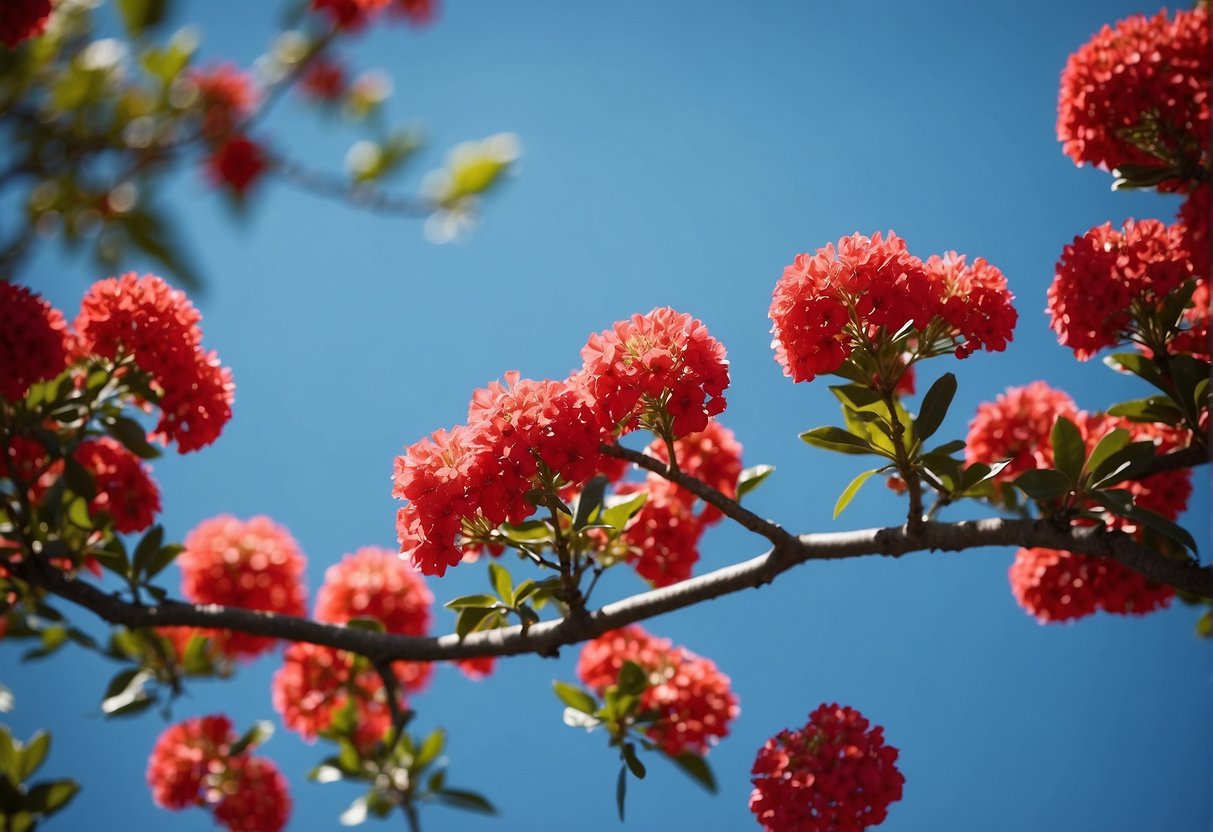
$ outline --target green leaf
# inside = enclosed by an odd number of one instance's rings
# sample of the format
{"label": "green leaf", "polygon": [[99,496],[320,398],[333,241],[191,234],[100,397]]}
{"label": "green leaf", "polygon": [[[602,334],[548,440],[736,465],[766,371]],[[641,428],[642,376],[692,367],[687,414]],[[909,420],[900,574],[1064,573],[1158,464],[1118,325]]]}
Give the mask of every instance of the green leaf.
{"label": "green leaf", "polygon": [[931,450],[929,453],[934,454],[950,455],[964,449],[966,445],[965,440],[951,440]]}
{"label": "green leaf", "polygon": [[762,464],[744,469],[740,474],[736,484],[736,498],[739,502],[744,496],[752,491],[764,482],[775,470],[775,466]]}
{"label": "green leaf", "polygon": [[1181,321],[1184,309],[1188,306],[1198,285],[1198,280],[1189,280],[1184,284],[1171,291],[1166,298],[1159,312],[1160,319],[1170,328],[1176,328]]}
{"label": "green leaf", "polygon": [[446,736],[444,731],[440,728],[430,733],[423,741],[414,757],[414,762],[410,769],[419,771],[423,769],[436,759],[441,754],[446,742]]}
{"label": "green leaf", "polygon": [[91,473],[75,458],[69,456],[64,461],[64,478],[69,489],[75,494],[88,500],[94,499],[96,493],[95,482]]}
{"label": "green leaf", "polygon": [[51,814],[63,808],[79,792],[80,788],[78,784],[70,780],[60,780],[55,782],[40,784],[31,789],[22,802],[28,810],[38,814]]}
{"label": "green leaf", "polygon": [[1048,502],[1060,498],[1071,490],[1071,484],[1069,478],[1059,471],[1052,469],[1034,469],[1020,474],[1014,481],[1014,485],[1019,488],[1032,499],[1041,502]]}
{"label": "green leaf", "polygon": [[1127,372],[1134,374],[1166,393],[1170,393],[1170,387],[1162,375],[1157,365],[1151,360],[1136,352],[1126,352],[1111,355],[1104,358],[1104,363],[1115,370]]}
{"label": "green leaf", "polygon": [[26,661],[43,658],[52,654],[68,641],[68,631],[66,627],[61,625],[56,625],[42,630],[40,634],[40,646],[27,651],[22,655],[21,660]]}
{"label": "green leaf", "polygon": [[553,688],[556,695],[566,705],[585,714],[594,714],[598,709],[598,703],[590,694],[578,687],[561,681],[553,681]]}
{"label": "green leaf", "polygon": [[625,694],[638,695],[646,690],[649,686],[649,680],[647,672],[633,661],[625,660],[620,669],[617,685],[620,692]]}
{"label": "green leaf", "polygon": [[117,4],[122,16],[125,27],[131,37],[137,37],[146,29],[154,27],[163,20],[167,9],[167,0],[118,0]]}
{"label": "green leaf", "polygon": [[136,713],[142,710],[145,704],[150,705],[152,701],[145,689],[145,684],[153,676],[150,672],[141,668],[133,668],[117,674],[111,681],[101,704],[102,713],[110,717],[119,715]]}
{"label": "green leaf", "polygon": [[1206,610],[1200,617],[1196,623],[1195,630],[1197,636],[1206,639],[1213,637],[1213,610]]}
{"label": "green leaf", "polygon": [[1129,444],[1131,437],[1130,432],[1122,428],[1118,428],[1113,430],[1100,439],[1097,445],[1092,451],[1085,464],[1085,469],[1088,474],[1093,474],[1106,459],[1122,449]]}
{"label": "green leaf", "polygon": [[957,390],[957,383],[955,375],[949,372],[937,379],[924,396],[918,417],[915,421],[915,432],[918,440],[923,442],[936,432],[946,416],[949,407]]}
{"label": "green leaf", "polygon": [[604,502],[598,521],[622,532],[628,523],[645,505],[649,496],[647,491],[643,491],[634,494],[607,498]]}
{"label": "green leaf", "polygon": [[486,608],[468,607],[460,610],[456,620],[456,633],[461,640],[479,627],[487,619],[496,612],[494,609]]}
{"label": "green leaf", "polygon": [[1150,464],[1155,457],[1157,449],[1153,442],[1147,440],[1128,444],[1109,455],[1096,466],[1087,463],[1091,471],[1089,488],[1103,488],[1128,479],[1134,478]]}
{"label": "green leaf", "polygon": [[372,617],[361,616],[350,619],[343,624],[346,628],[355,630],[374,633],[384,633],[385,629],[384,624],[377,619]]}
{"label": "green leaf", "polygon": [[435,794],[436,799],[443,804],[455,808],[477,812],[489,815],[497,815],[497,810],[486,798],[474,792],[463,790],[445,788]]}
{"label": "green leaf", "polygon": [[625,764],[620,769],[616,785],[616,799],[618,814],[621,823],[625,818],[625,807],[627,780],[627,775],[628,771]]}
{"label": "green leaf", "polygon": [[21,750],[14,749],[15,763],[14,768],[17,782],[23,782],[33,775],[43,763],[50,749],[51,738],[48,732],[39,731],[23,744]]}
{"label": "green leaf", "polygon": [[1125,489],[1110,489],[1108,490],[1093,490],[1087,493],[1090,497],[1106,509],[1116,515],[1125,516],[1133,508],[1134,500],[1132,493]]}
{"label": "green leaf", "polygon": [[548,542],[552,540],[551,528],[545,521],[537,520],[531,520],[517,525],[503,524],[499,530],[501,534],[511,541],[518,543]]}
{"label": "green leaf", "polygon": [[257,722],[246,731],[229,749],[228,756],[234,757],[249,749],[257,747],[271,738],[274,732],[274,724],[266,719]]}
{"label": "green leaf", "polygon": [[607,484],[605,476],[597,475],[588,481],[582,489],[577,501],[577,506],[572,526],[573,530],[581,530],[589,521],[591,516],[601,507]]}
{"label": "green leaf", "polygon": [[169,566],[185,548],[179,544],[170,544],[162,546],[159,550],[149,561],[146,565],[144,572],[145,577],[150,580]]}
{"label": "green leaf", "polygon": [[1053,451],[1055,468],[1067,477],[1071,485],[1078,485],[1086,456],[1086,447],[1081,433],[1074,422],[1064,416],[1058,416],[1051,431],[1051,443]]}
{"label": "green leaf", "polygon": [[863,485],[870,477],[882,469],[871,469],[861,473],[852,480],[844,490],[839,497],[834,508],[833,516],[836,520],[853,499]]}
{"label": "green leaf", "polygon": [[136,547],[133,556],[133,567],[135,575],[142,575],[154,556],[158,554],[164,538],[164,530],[162,526],[156,525],[146,532]]}
{"label": "green leaf", "polygon": [[678,767],[710,793],[715,794],[718,788],[714,775],[705,758],[691,752],[685,752],[677,756],[670,758]]}
{"label": "green leaf", "polygon": [[633,775],[638,779],[644,779],[647,773],[646,768],[636,755],[635,746],[631,743],[624,743],[622,750],[622,755],[625,763]]}
{"label": "green leaf", "polygon": [[849,385],[833,385],[829,388],[843,406],[859,412],[878,406],[882,412],[887,413],[879,396],[869,388],[858,384]]}
{"label": "green leaf", "polygon": [[491,561],[488,568],[490,584],[494,589],[500,599],[508,606],[513,606],[513,585],[512,578],[508,570],[498,562]]}
{"label": "green leaf", "polygon": [[121,416],[113,416],[106,419],[104,423],[111,436],[120,442],[129,450],[142,459],[153,459],[160,456],[160,452],[148,442],[145,429],[137,422],[127,417]]}
{"label": "green leaf", "polygon": [[1125,516],[1148,528],[1164,536],[1181,544],[1195,554],[1199,552],[1195,538],[1186,530],[1159,514],[1136,505]]}
{"label": "green leaf", "polygon": [[74,525],[82,529],[91,530],[93,526],[88,507],[88,501],[81,497],[77,497],[69,503],[67,514],[68,520]]}
{"label": "green leaf", "polygon": [[841,428],[832,426],[822,426],[800,434],[800,438],[810,445],[824,449],[853,455],[874,454],[879,453],[869,441]]}
{"label": "green leaf", "polygon": [[461,596],[445,603],[445,607],[458,610],[466,608],[479,608],[492,609],[498,606],[500,601],[496,596],[488,594],[475,594],[473,595]]}

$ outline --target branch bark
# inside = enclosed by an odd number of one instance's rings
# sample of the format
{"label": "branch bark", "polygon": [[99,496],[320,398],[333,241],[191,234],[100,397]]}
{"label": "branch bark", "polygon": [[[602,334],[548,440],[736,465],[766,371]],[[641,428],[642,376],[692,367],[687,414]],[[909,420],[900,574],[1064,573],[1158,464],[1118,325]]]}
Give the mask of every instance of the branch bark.
{"label": "branch bark", "polygon": [[913,536],[900,526],[794,536],[782,531],[778,544],[762,555],[671,586],[634,595],[578,617],[536,623],[525,632],[518,626],[471,634],[461,641],[454,633],[438,637],[413,637],[376,633],[265,612],[170,601],[152,607],[132,603],[40,562],[30,561],[10,566],[20,577],[93,612],[109,623],[132,627],[192,626],[225,629],[322,645],[359,653],[378,664],[398,660],[429,661],[535,653],[553,656],[559,647],[593,638],[613,629],[771,582],[776,576],[806,562],[878,555],[896,557],[917,551],[955,551],[986,547],[1024,546],[1053,548],[1114,559],[1152,579],[1199,597],[1213,598],[1213,567],[1166,558],[1144,547],[1124,533],[1097,528],[1061,528],[1047,521],[991,519],[953,523],[926,522]]}

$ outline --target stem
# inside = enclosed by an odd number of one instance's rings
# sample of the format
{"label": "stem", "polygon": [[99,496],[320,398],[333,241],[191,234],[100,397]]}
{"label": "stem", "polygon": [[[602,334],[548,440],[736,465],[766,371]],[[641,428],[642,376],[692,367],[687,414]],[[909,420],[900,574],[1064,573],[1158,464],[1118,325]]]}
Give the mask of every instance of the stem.
{"label": "stem", "polygon": [[920,533],[923,525],[924,515],[921,482],[911,462],[904,440],[905,428],[897,413],[895,396],[889,388],[881,387],[880,395],[889,413],[891,433],[891,437],[894,447],[897,468],[906,485],[909,498],[909,506],[907,518],[907,531],[912,534]]}

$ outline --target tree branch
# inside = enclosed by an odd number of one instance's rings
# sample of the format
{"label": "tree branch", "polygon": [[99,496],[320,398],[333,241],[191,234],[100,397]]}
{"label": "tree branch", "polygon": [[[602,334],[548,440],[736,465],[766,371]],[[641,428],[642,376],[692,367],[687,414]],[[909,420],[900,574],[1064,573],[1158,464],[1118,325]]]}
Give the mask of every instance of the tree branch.
{"label": "tree branch", "polygon": [[1121,532],[1096,528],[1061,528],[1047,521],[990,519],[947,524],[927,521],[914,536],[897,527],[793,536],[786,534],[768,553],[664,588],[652,590],[609,604],[582,617],[540,622],[523,631],[518,625],[469,635],[461,641],[454,633],[438,637],[412,637],[357,630],[273,613],[169,601],[153,607],[129,602],[40,562],[28,561],[9,566],[21,578],[90,610],[108,622],[133,627],[193,626],[225,629],[327,646],[359,653],[377,664],[398,660],[429,661],[529,653],[552,654],[560,647],[593,638],[613,629],[767,583],[797,565],[816,560],[835,560],[874,555],[897,557],[915,551],[954,551],[993,546],[1043,547],[1112,558],[1154,580],[1199,597],[1213,598],[1213,567],[1162,557]]}

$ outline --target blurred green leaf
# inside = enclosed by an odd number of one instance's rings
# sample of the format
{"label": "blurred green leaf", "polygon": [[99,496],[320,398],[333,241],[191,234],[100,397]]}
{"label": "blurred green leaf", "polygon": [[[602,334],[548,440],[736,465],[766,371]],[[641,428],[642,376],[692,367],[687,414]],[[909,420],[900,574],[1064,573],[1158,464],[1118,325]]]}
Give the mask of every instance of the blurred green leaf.
{"label": "blurred green leaf", "polygon": [[578,687],[561,681],[553,681],[554,692],[561,701],[568,706],[586,714],[594,714],[598,709],[598,703],[590,694]]}
{"label": "blurred green leaf", "polygon": [[1055,468],[1067,477],[1071,485],[1078,485],[1081,473],[1086,457],[1086,446],[1081,433],[1073,421],[1064,416],[1058,416],[1053,425],[1050,439],[1053,452]]}
{"label": "blurred green leaf", "polygon": [[736,486],[736,499],[740,501],[746,495],[763,483],[775,470],[775,466],[762,464],[746,468],[739,475]]}
{"label": "blurred green leaf", "polygon": [[881,469],[872,469],[863,472],[856,476],[841,493],[834,508],[833,516],[836,520],[839,515],[843,512],[866,481]]}
{"label": "blurred green leaf", "polygon": [[670,758],[678,767],[710,793],[715,794],[718,788],[714,775],[705,758],[692,752],[685,752],[679,755]]}

